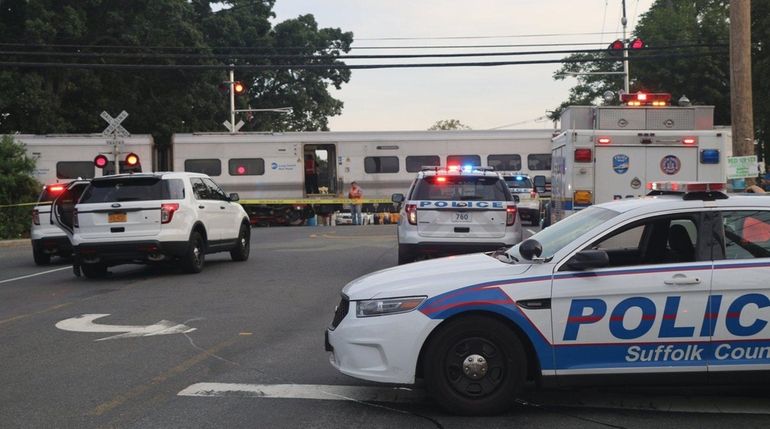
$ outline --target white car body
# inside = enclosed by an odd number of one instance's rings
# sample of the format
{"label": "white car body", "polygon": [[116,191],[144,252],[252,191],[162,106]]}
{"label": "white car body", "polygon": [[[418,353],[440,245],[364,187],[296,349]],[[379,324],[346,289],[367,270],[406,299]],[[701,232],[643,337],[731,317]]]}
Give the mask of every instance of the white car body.
{"label": "white car body", "polygon": [[520,219],[528,221],[532,225],[538,225],[540,221],[540,206],[541,202],[539,196],[536,192],[531,177],[527,174],[520,172],[511,172],[501,171],[500,173],[506,182],[512,194],[518,197],[519,201],[516,203]]}
{"label": "white car body", "polygon": [[[511,246],[521,241],[522,237],[521,225],[514,200],[500,175],[492,171],[467,168],[463,169],[434,169],[420,172],[410,187],[401,208],[398,226],[399,263],[406,263],[423,254],[453,254],[495,250],[501,247]],[[409,210],[414,210],[413,215],[408,214]]]}
{"label": "white car body", "polygon": [[69,183],[56,183],[44,186],[37,203],[33,208],[32,222],[30,230],[31,245],[33,252],[33,258],[37,265],[48,265],[52,256],[69,257],[72,253],[72,246],[68,237],[62,229],[55,224],[51,214],[52,202],[60,193],[69,187],[78,196],[88,184],[88,180],[76,180]]}
{"label": "white car body", "polygon": [[[528,364],[528,377],[550,384],[568,385],[586,378],[594,383],[640,381],[676,382],[679,376],[691,376],[696,383],[755,379],[758,372],[770,369],[770,197],[741,196],[712,200],[684,200],[681,195],[640,198],[597,205],[543,230],[531,238],[543,241],[543,257],[526,261],[518,251],[530,240],[509,250],[505,255],[477,254],[431,260],[382,270],[352,281],[342,289],[343,299],[327,332],[327,350],[332,351],[330,362],[341,372],[365,380],[412,385],[424,369],[439,362],[424,362],[432,338],[467,317],[486,317],[506,325],[520,337]],[[385,309],[393,300],[408,300],[425,298],[419,305],[402,313],[360,317],[356,311],[374,303]],[[569,267],[594,244],[608,256],[611,265],[580,270]],[[682,245],[675,242],[673,229],[683,230],[693,246],[689,259],[677,259]],[[641,257],[626,245],[612,240],[640,240],[638,250],[647,254]],[[764,221],[764,227],[747,226],[749,214]],[[745,244],[747,231],[762,238],[754,244]],[[743,225],[742,240],[735,239],[734,225]],[[520,260],[512,264],[507,255]]]}

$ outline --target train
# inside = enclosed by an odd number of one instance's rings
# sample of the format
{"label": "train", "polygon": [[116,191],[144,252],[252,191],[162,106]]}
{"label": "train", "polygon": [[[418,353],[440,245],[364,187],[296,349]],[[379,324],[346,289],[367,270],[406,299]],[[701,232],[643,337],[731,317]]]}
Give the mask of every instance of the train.
{"label": "train", "polygon": [[[337,132],[178,133],[173,135],[171,145],[164,148],[154,147],[151,136],[134,136],[127,138],[121,147],[121,155],[133,151],[142,161],[141,166],[130,171],[189,171],[209,174],[228,193],[237,192],[255,224],[300,224],[317,212],[337,211],[343,208],[350,184],[355,181],[364,189],[364,211],[391,211],[390,196],[394,193],[405,193],[418,171],[427,167],[456,165],[461,166],[491,166],[497,170],[514,171],[551,177],[551,139],[554,131],[547,129],[514,130],[386,131]],[[79,177],[96,177],[115,171],[93,167],[93,158],[99,154],[111,154],[114,149],[102,135],[87,135],[16,136],[38,160],[36,178],[44,184]],[[70,165],[79,168],[66,170],[59,167]],[[165,164],[157,160],[168,160]]]}

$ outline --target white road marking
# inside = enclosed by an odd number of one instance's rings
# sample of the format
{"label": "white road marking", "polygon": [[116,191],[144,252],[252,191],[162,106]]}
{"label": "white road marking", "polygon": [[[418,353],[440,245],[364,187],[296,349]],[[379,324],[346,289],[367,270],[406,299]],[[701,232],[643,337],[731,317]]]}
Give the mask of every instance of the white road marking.
{"label": "white road marking", "polygon": [[153,336],[183,333],[185,334],[196,330],[196,328],[191,328],[183,324],[179,324],[166,320],[162,320],[152,325],[143,326],[123,325],[109,325],[93,324],[94,320],[108,316],[110,314],[85,314],[80,316],[60,321],[55,326],[62,330],[77,332],[122,332],[122,334],[116,335],[95,340],[100,341],[112,339]]}
{"label": "white road marking", "polygon": [[330,400],[348,400],[370,402],[394,402],[411,403],[418,402],[424,399],[425,395],[422,390],[406,388],[372,387],[366,386],[316,385],[296,384],[274,384],[270,385],[262,384],[212,383],[196,383],[179,392],[178,396],[221,397],[229,396],[242,397],[301,399]]}
{"label": "white road marking", "polygon": [[533,229],[529,228],[524,229],[531,235],[534,235],[536,233]]}
{"label": "white road marking", "polygon": [[27,275],[13,278],[10,279],[0,280],[0,284],[6,283],[18,280],[20,280],[37,276],[51,273],[65,270],[70,269],[72,269],[71,265],[66,267],[63,267],[45,271]]}
{"label": "white road marking", "polygon": [[[566,391],[549,391],[545,390],[528,392],[517,402],[545,407],[554,407],[617,409],[662,412],[749,414],[770,415],[770,404],[766,398],[743,396],[668,396],[652,395],[648,393],[628,394],[616,392]],[[397,403],[419,403],[427,397],[423,389],[379,387],[373,386],[310,385],[306,384],[251,384],[229,383],[196,383],[179,392],[177,396],[198,397],[240,397],[287,399],[299,399]]]}

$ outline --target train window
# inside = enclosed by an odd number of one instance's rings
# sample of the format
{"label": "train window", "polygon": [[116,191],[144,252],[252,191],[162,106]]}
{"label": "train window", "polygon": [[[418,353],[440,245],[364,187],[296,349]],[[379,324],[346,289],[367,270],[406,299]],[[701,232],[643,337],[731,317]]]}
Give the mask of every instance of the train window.
{"label": "train window", "polygon": [[440,166],[440,157],[433,155],[426,156],[406,156],[406,168],[407,172],[419,172],[424,167],[436,166]]}
{"label": "train window", "polygon": [[57,162],[56,167],[56,175],[58,179],[95,178],[95,167],[93,161],[63,161],[61,162]]}
{"label": "train window", "polygon": [[546,153],[544,154],[531,154],[527,156],[528,166],[529,170],[544,170],[551,171],[551,154]]}
{"label": "train window", "polygon": [[521,170],[521,156],[517,154],[498,154],[494,155],[489,155],[487,158],[487,165],[493,167],[498,171],[516,171]]}
{"label": "train window", "polygon": [[260,158],[241,158],[239,159],[231,159],[228,161],[229,173],[232,176],[255,175],[264,175],[265,171],[265,166],[264,159]]}
{"label": "train window", "polygon": [[206,174],[210,176],[221,176],[221,163],[219,159],[187,159],[184,164],[184,168],[186,172],[194,172],[199,173]]}
{"label": "train window", "polygon": [[465,166],[469,165],[474,166],[481,166],[481,160],[479,155],[448,155],[447,158],[447,166],[457,165],[461,166]]}
{"label": "train window", "polygon": [[365,173],[399,173],[399,161],[397,156],[384,156],[382,157],[365,157],[364,161]]}

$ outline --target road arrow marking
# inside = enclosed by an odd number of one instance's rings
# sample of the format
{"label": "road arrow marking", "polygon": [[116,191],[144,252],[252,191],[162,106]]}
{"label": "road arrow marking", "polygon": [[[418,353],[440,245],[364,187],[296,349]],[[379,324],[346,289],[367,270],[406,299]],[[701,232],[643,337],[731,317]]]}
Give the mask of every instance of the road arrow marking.
{"label": "road arrow marking", "polygon": [[105,337],[94,341],[100,341],[112,339],[165,335],[183,333],[188,333],[196,330],[196,328],[191,328],[183,324],[179,324],[166,320],[162,320],[152,325],[144,326],[122,325],[104,325],[92,323],[97,319],[111,315],[109,314],[85,314],[76,317],[59,321],[55,326],[62,330],[76,332],[120,333],[122,334]]}

